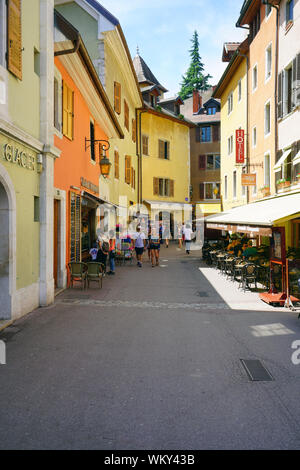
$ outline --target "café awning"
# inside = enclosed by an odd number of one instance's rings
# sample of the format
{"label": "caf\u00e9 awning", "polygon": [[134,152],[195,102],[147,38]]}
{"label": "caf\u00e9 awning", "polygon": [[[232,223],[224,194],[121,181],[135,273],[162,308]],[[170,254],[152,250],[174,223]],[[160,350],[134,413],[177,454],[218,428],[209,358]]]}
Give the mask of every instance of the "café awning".
{"label": "caf\u00e9 awning", "polygon": [[300,163],[300,150],[294,158],[292,162],[293,164],[294,165],[295,165],[299,163]]}
{"label": "caf\u00e9 awning", "polygon": [[274,169],[275,172],[280,170],[282,165],[283,165],[285,161],[290,154],[291,153],[291,149],[287,150],[286,150],[275,165],[273,169]]}
{"label": "caf\u00e9 awning", "polygon": [[225,212],[211,216],[205,217],[206,227],[221,230],[225,230],[267,236],[271,236],[272,232],[272,227],[278,220],[290,217],[297,214],[300,216],[300,192],[287,195],[282,195],[237,207]]}

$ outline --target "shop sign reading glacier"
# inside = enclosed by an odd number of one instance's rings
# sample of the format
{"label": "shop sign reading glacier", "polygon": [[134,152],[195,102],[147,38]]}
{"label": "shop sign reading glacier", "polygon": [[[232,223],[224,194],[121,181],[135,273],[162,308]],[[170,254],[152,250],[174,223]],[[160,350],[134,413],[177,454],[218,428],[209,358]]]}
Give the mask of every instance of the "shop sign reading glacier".
{"label": "shop sign reading glacier", "polygon": [[27,169],[30,170],[34,171],[35,169],[35,157],[32,155],[22,150],[17,147],[15,147],[10,144],[5,144],[3,147],[3,158],[7,161],[11,163]]}

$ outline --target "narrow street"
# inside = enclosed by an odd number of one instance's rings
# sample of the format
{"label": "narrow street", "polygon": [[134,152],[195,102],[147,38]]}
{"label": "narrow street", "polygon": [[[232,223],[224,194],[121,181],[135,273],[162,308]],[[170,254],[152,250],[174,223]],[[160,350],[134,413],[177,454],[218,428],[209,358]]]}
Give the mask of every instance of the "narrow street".
{"label": "narrow street", "polygon": [[[296,313],[267,307],[260,311],[231,309],[198,268],[207,268],[199,259],[199,251],[192,251],[190,257],[172,245],[161,250],[161,267],[152,268],[146,257],[142,270],[135,265],[118,267],[116,276],[106,276],[101,291],[95,285],[88,290],[70,289],[57,296],[54,306],[39,309],[1,332],[0,337],[7,345],[7,365],[0,365],[0,449],[7,449],[176,449],[300,449],[300,413],[299,408],[300,366],[293,365],[291,343],[300,339],[300,323]],[[240,359],[260,359],[275,379],[268,382],[251,382],[241,364]]]}

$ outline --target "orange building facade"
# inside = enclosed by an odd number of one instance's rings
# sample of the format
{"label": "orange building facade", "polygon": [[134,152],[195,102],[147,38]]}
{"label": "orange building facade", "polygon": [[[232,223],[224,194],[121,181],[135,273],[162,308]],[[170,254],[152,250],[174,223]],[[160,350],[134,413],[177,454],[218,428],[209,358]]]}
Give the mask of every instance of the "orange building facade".
{"label": "orange building facade", "polygon": [[[65,45],[67,53],[64,53],[62,41],[57,43],[55,62],[54,99],[54,146],[61,151],[60,157],[56,159],[54,167],[54,264],[53,269],[56,288],[64,288],[67,283],[67,267],[69,262],[86,260],[93,244],[99,235],[101,214],[100,205],[105,202],[101,193],[101,186],[105,184],[99,164],[103,154],[103,148],[109,147],[109,138],[123,138],[122,131],[116,119],[112,108],[94,69],[80,36],[78,35],[80,46],[77,52],[68,53],[69,47]],[[64,22],[59,26],[64,30]]]}

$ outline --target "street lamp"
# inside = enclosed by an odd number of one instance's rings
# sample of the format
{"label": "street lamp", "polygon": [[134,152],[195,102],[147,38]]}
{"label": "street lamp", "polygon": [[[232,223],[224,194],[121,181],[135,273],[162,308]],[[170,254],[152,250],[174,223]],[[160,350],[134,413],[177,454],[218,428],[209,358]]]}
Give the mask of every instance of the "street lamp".
{"label": "street lamp", "polygon": [[[99,143],[99,164],[102,176],[106,179],[108,177],[110,172],[111,164],[109,160],[106,155],[106,151],[109,150],[110,146],[109,142],[105,140],[97,140],[93,139],[89,140],[85,137],[85,151],[90,147],[95,145],[95,143]],[[101,155],[102,152],[102,157]]]}
{"label": "street lamp", "polygon": [[[101,172],[101,173],[105,179],[106,178],[109,176],[111,166],[111,162],[109,160],[106,155],[106,151],[109,147],[108,148],[104,145],[102,145],[102,157],[99,163]],[[99,144],[99,154],[100,156],[100,152],[101,144]],[[107,143],[109,146],[108,142]]]}

